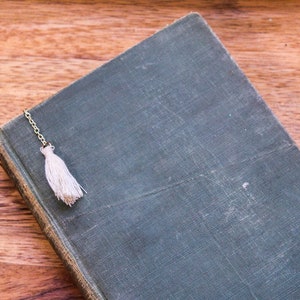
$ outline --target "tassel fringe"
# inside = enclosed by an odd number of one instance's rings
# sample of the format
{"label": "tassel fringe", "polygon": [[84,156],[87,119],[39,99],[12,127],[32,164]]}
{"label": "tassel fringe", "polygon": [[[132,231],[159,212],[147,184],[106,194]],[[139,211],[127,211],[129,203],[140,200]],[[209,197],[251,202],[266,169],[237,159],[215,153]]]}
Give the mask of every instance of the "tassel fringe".
{"label": "tassel fringe", "polygon": [[49,143],[45,147],[41,147],[40,150],[45,157],[45,173],[47,180],[55,195],[58,199],[63,201],[66,205],[72,206],[77,200],[83,196],[83,189],[69,171],[66,165],[62,159],[54,153],[54,146]]}

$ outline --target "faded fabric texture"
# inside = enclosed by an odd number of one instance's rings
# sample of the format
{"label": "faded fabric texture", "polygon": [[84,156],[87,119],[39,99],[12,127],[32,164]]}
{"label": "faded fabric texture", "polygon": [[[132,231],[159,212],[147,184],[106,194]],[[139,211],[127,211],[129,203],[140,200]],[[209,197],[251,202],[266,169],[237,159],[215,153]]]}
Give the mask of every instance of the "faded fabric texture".
{"label": "faded fabric texture", "polygon": [[30,111],[41,131],[56,148],[56,152],[66,163],[70,170],[87,192],[71,209],[56,199],[44,176],[44,157],[39,151],[40,146],[25,117],[18,117],[3,128],[3,133],[12,150],[28,184],[35,194],[53,228],[66,247],[66,251],[77,263],[83,276],[89,281],[91,291],[96,295],[101,292],[108,300],[202,299],[300,299],[299,229],[300,225],[300,154],[298,149],[202,18],[195,14],[191,14],[164,29],[73,84]]}

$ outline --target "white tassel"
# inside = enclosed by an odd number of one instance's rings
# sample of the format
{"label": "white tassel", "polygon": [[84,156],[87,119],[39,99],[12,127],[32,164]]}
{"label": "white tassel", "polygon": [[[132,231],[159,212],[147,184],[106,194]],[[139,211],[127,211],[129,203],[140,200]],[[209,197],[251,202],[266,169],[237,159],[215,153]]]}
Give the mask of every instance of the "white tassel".
{"label": "white tassel", "polygon": [[64,161],[53,152],[55,147],[49,143],[45,146],[40,148],[40,152],[41,151],[45,157],[45,174],[49,184],[58,199],[63,201],[66,205],[72,206],[77,200],[83,196],[83,189],[69,171]]}

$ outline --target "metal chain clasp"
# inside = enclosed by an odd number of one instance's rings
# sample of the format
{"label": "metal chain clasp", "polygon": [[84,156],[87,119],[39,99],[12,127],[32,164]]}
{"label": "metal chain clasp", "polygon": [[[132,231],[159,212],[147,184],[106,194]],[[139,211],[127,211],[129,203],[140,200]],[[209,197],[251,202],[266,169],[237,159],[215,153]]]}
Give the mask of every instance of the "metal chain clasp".
{"label": "metal chain clasp", "polygon": [[28,120],[33,129],[34,132],[37,136],[40,142],[42,143],[43,147],[45,147],[48,143],[44,137],[43,134],[40,133],[40,129],[37,126],[35,122],[32,118],[30,113],[25,108],[24,113],[24,115]]}

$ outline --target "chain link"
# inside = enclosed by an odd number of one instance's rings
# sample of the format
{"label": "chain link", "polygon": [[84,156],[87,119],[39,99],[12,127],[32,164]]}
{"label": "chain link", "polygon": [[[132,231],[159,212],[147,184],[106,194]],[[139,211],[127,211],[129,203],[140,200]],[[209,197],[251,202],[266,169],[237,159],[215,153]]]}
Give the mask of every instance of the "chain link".
{"label": "chain link", "polygon": [[24,110],[24,116],[28,119],[29,123],[32,127],[34,132],[37,136],[39,140],[42,144],[44,146],[46,146],[48,143],[44,137],[40,132],[40,130],[37,126],[35,122],[32,118],[30,113],[26,110]]}

